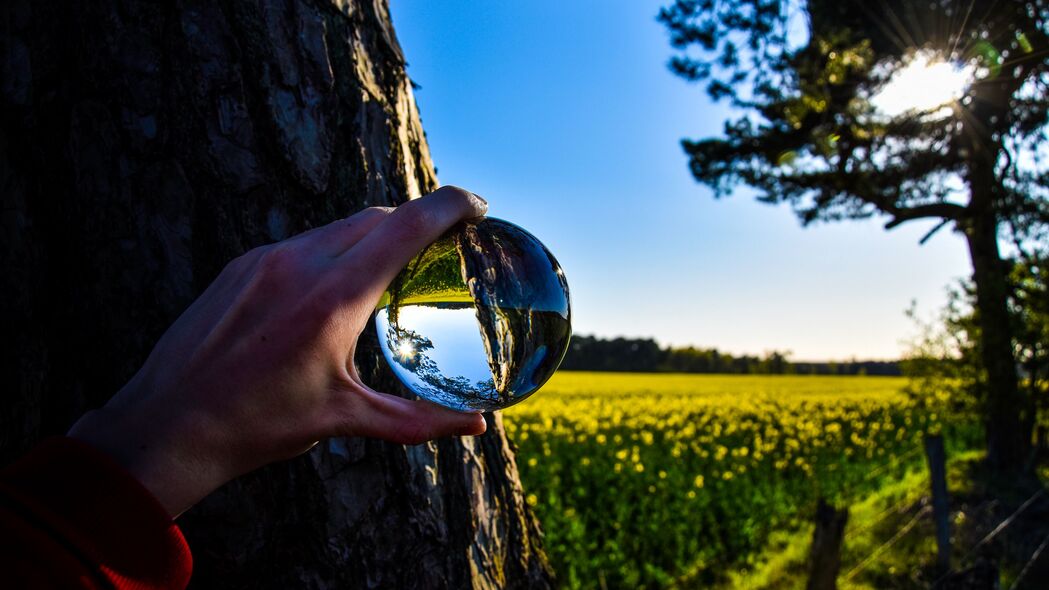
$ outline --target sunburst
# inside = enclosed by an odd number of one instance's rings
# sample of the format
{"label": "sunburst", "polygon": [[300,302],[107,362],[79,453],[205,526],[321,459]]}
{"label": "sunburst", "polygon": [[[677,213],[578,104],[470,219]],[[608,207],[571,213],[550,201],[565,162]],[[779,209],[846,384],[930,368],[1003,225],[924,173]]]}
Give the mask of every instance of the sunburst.
{"label": "sunburst", "polygon": [[879,113],[889,117],[895,117],[907,114],[938,118],[950,115],[952,111],[950,106],[962,98],[974,79],[974,68],[970,65],[957,65],[944,60],[931,51],[921,51],[913,54],[892,74],[889,80],[871,99],[871,103]]}

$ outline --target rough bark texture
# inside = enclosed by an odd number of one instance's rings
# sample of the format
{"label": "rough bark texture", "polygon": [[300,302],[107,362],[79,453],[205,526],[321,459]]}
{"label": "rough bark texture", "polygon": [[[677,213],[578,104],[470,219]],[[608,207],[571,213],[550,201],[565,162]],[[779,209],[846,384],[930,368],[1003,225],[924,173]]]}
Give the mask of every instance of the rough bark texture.
{"label": "rough bark texture", "polygon": [[[0,316],[8,345],[0,370],[8,381],[0,411],[0,454],[6,462],[45,435],[63,433],[84,410],[100,405],[132,375],[163,331],[234,255],[372,205],[392,205],[434,189],[437,183],[385,1],[257,0],[146,2],[46,2],[7,0],[0,7],[0,193],[4,199],[0,240]],[[296,461],[272,466],[228,484],[181,520],[197,559],[194,586],[232,588],[451,588],[544,587],[552,578],[541,549],[537,524],[523,499],[513,456],[498,416],[490,416],[489,433],[479,439],[447,440],[410,448],[367,440],[332,440]],[[395,387],[370,340],[356,360],[370,380],[387,391]]]}

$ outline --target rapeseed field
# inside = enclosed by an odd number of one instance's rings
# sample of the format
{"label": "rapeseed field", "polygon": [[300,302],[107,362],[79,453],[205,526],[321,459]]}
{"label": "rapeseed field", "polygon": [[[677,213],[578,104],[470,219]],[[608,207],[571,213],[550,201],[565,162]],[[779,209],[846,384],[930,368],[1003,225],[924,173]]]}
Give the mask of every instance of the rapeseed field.
{"label": "rapeseed field", "polygon": [[686,575],[693,585],[713,583],[745,566],[774,531],[790,529],[809,519],[818,496],[842,505],[858,500],[886,482],[922,465],[921,438],[928,431],[950,430],[952,440],[972,440],[975,427],[943,418],[940,400],[916,400],[903,393],[905,379],[884,377],[758,376],[560,372],[534,398],[504,411],[506,429],[517,450],[517,459],[527,500],[538,514],[545,533],[545,545],[564,588],[610,588],[667,587]]}

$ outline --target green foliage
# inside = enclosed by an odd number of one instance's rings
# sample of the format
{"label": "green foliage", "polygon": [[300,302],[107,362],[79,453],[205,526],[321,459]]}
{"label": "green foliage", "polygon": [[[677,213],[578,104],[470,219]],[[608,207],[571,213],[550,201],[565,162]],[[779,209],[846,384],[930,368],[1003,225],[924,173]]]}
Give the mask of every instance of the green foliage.
{"label": "green foliage", "polygon": [[[889,0],[875,6],[861,2],[773,0],[678,0],[659,13],[678,52],[670,62],[671,69],[688,80],[704,83],[714,100],[727,100],[742,113],[725,124],[723,137],[683,142],[694,176],[724,196],[742,183],[758,189],[761,201],[791,203],[804,222],[889,214],[891,226],[916,218],[939,218],[966,224],[986,212],[962,205],[968,188],[991,193],[991,207],[1000,220],[1012,220],[1026,235],[1049,223],[1046,187],[1049,174],[1037,152],[1046,132],[1049,43],[1046,33],[1049,4],[1043,0],[1000,3],[993,0],[916,2]],[[931,112],[906,112],[894,117],[879,114],[870,99],[890,81],[892,74],[921,51],[957,64],[970,64],[978,78],[946,116],[939,116],[940,104]]]}
{"label": "green foliage", "polygon": [[1014,266],[1010,274],[1011,291],[1010,308],[1013,318],[1016,354],[1024,378],[1043,411],[1049,409],[1049,356],[1049,255],[1037,256],[1023,256]]}
{"label": "green foliage", "polygon": [[719,376],[560,372],[530,401],[504,411],[507,432],[517,447],[517,460],[528,501],[534,505],[546,534],[545,545],[565,588],[605,586],[612,588],[665,587],[680,579],[700,588],[723,578],[728,571],[749,565],[775,531],[794,529],[809,519],[817,495],[845,502],[862,497],[921,462],[920,437],[928,429],[945,429],[952,440],[972,445],[975,429],[965,422],[942,423],[936,408],[916,404],[902,392],[904,379],[883,377]]}
{"label": "green foliage", "polygon": [[652,339],[633,339],[623,338],[605,339],[584,335],[574,335],[568,353],[560,366],[565,370],[636,372],[712,373],[725,374],[794,374],[849,375],[863,374],[900,376],[899,364],[890,361],[806,362],[797,363],[789,361],[790,352],[768,351],[761,357],[750,355],[735,356],[713,348],[707,349],[692,347],[662,347]]}
{"label": "green foliage", "polygon": [[[918,327],[920,333],[911,343],[909,352],[901,364],[904,374],[911,379],[906,390],[918,400],[931,399],[948,402],[953,411],[971,415],[980,412],[990,396],[988,380],[979,357],[980,324],[975,304],[975,292],[970,282],[962,281],[958,286],[948,289],[948,302],[935,318],[926,321],[918,317],[912,308],[908,313]],[[1043,423],[1049,421],[1049,304],[1049,258],[1026,254],[1012,262],[1009,277],[1009,309],[1012,328],[1014,353],[1021,375],[1020,386],[1033,401]]]}
{"label": "green foliage", "polygon": [[977,354],[977,329],[971,303],[972,291],[963,283],[959,287],[948,289],[948,302],[933,320],[924,320],[918,316],[913,305],[908,314],[920,331],[910,344],[910,349],[901,365],[903,372],[910,380],[905,390],[917,400],[932,400],[947,401],[953,413],[972,414],[978,410],[977,401],[981,396],[981,385],[986,383],[986,376]]}

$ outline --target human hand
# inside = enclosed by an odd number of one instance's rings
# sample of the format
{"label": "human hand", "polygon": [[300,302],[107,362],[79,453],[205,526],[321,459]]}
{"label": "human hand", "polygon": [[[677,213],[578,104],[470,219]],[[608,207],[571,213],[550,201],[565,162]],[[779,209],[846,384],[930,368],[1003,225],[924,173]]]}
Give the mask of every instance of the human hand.
{"label": "human hand", "polygon": [[227,481],[269,463],[299,455],[326,437],[368,436],[411,445],[442,436],[482,434],[486,425],[481,414],[457,412],[425,401],[411,401],[370,389],[362,382],[352,361],[356,343],[384,289],[415,254],[461,219],[484,215],[488,205],[476,196],[455,187],[446,187],[396,208],[373,208],[278,243],[257,248],[230,262],[209,287],[164,334],[138,373],[101,409],[87,413],[68,433],[110,454],[150,490],[174,517]]}

